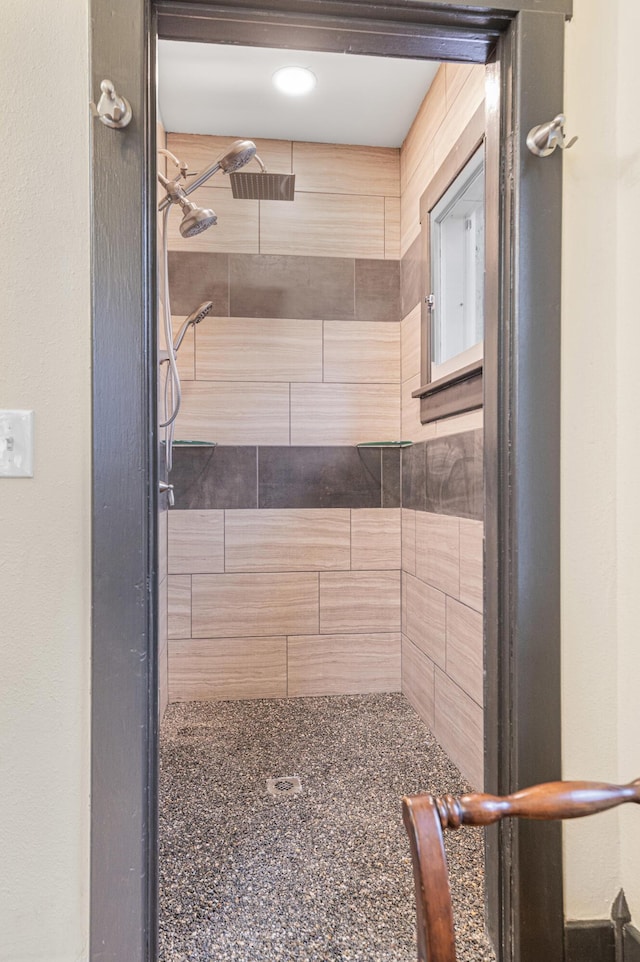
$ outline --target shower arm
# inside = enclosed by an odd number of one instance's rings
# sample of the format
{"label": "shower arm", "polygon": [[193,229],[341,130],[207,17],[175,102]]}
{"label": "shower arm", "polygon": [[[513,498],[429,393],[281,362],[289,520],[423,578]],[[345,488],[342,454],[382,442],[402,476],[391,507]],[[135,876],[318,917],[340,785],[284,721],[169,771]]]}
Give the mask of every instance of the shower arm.
{"label": "shower arm", "polygon": [[[213,176],[219,170],[223,168],[220,162],[216,161],[209,167],[199,174],[195,175],[195,180],[189,184],[179,189],[186,195],[188,195],[201,186]],[[161,202],[158,209],[162,211],[172,203],[175,202],[168,191],[167,195]],[[159,173],[158,178],[165,189],[169,191],[169,187],[175,185],[175,181],[170,182]],[[257,161],[261,169],[261,173],[267,173],[266,166],[258,155],[254,153],[253,158]]]}

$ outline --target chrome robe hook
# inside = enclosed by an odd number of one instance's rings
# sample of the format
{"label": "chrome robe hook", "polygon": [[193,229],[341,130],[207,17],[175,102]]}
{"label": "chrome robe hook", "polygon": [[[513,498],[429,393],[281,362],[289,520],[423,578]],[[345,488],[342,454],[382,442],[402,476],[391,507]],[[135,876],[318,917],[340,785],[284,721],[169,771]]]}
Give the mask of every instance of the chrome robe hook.
{"label": "chrome robe hook", "polygon": [[562,149],[569,149],[574,145],[578,138],[574,137],[566,144],[565,139],[564,126],[566,122],[566,118],[563,114],[559,114],[551,121],[535,127],[529,131],[526,141],[527,146],[534,155],[542,157],[549,156],[558,146]]}
{"label": "chrome robe hook", "polygon": [[132,110],[128,101],[116,93],[114,85],[110,80],[106,79],[101,82],[101,96],[96,106],[92,101],[91,106],[93,115],[108,127],[119,129],[126,127],[132,119]]}

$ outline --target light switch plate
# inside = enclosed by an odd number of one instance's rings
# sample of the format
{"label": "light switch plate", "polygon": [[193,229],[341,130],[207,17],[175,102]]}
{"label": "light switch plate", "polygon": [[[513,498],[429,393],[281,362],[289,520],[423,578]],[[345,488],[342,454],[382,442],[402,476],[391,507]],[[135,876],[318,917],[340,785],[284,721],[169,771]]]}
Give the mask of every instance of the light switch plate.
{"label": "light switch plate", "polygon": [[33,477],[33,434],[34,412],[27,410],[0,410],[0,477]]}

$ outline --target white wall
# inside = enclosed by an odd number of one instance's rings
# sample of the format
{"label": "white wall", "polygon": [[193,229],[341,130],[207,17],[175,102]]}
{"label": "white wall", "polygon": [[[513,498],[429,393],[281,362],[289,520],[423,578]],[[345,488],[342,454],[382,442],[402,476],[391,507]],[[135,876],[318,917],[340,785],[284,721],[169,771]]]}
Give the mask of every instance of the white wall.
{"label": "white wall", "polygon": [[[640,126],[634,101],[640,88],[639,61],[631,46],[635,28],[640,27],[640,16],[635,0],[576,0],[574,20],[567,26],[566,109],[570,131],[581,138],[565,156],[563,299],[563,457],[563,739],[564,777],[627,780],[640,775],[638,690],[640,685],[640,563],[640,503],[638,497],[640,395],[636,361],[640,355],[636,285],[638,270],[635,254],[640,213]],[[565,830],[566,911],[569,918],[606,917],[619,886],[623,883],[637,923],[640,919],[640,823],[637,810],[611,813],[568,825]]]}
{"label": "white wall", "polygon": [[3,186],[1,239],[0,406],[34,409],[36,436],[34,479],[0,479],[0,811],[0,959],[4,962],[75,962],[87,958],[90,589],[90,418],[88,0],[31,0],[3,4],[0,37],[0,84],[2,88],[3,135],[0,168]]}

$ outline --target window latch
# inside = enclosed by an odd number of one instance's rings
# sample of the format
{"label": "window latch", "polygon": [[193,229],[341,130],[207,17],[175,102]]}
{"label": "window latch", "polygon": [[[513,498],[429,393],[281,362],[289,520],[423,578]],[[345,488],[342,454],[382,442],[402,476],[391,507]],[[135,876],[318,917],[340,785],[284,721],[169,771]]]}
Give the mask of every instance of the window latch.
{"label": "window latch", "polygon": [[431,313],[435,310],[435,297],[433,293],[431,293],[425,296],[425,302],[427,306],[428,311]]}

